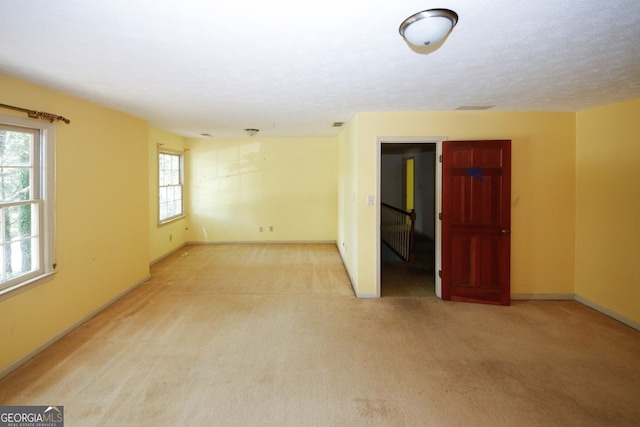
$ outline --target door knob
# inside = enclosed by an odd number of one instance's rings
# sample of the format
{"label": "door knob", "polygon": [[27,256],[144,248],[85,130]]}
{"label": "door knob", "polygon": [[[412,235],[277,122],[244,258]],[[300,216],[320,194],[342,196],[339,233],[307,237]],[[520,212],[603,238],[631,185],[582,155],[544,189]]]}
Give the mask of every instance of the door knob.
{"label": "door knob", "polygon": [[504,229],[502,229],[501,232],[501,234],[505,235],[509,235],[510,234],[510,230]]}

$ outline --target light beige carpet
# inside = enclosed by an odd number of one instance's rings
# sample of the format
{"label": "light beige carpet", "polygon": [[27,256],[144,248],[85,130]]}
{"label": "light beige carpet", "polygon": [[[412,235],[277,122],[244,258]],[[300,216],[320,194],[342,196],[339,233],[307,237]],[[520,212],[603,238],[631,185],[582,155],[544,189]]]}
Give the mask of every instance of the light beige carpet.
{"label": "light beige carpet", "polygon": [[65,405],[66,426],[571,426],[640,425],[640,333],[575,302],[515,302],[510,308],[448,302],[426,297],[396,297],[356,300],[334,245],[224,245],[188,247],[153,267],[151,279],[0,382],[0,405]]}

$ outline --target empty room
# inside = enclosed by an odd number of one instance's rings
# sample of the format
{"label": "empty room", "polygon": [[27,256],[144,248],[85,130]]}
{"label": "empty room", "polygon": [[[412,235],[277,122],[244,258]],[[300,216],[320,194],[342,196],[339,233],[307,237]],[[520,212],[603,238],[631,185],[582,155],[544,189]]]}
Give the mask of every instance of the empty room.
{"label": "empty room", "polygon": [[137,2],[0,1],[0,171],[0,426],[39,415],[60,425],[288,425],[367,426],[532,425],[640,425],[640,167],[640,2],[622,0],[605,5],[594,0],[540,1],[524,4],[508,1],[305,2],[240,0],[226,5],[199,1]]}

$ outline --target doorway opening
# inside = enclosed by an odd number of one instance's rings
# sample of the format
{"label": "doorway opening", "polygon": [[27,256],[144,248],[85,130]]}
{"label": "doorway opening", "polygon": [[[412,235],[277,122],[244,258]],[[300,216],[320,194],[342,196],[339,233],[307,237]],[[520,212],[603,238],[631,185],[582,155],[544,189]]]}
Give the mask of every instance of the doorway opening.
{"label": "doorway opening", "polygon": [[[378,163],[378,200],[381,202],[377,208],[378,232],[378,260],[377,283],[378,296],[408,296],[441,297],[440,281],[437,273],[440,265],[440,225],[438,219],[441,200],[441,165],[438,161],[442,148],[443,137],[427,137],[423,138],[379,138]],[[389,234],[382,229],[389,226],[385,218],[385,210],[396,209],[407,214],[415,211],[411,241],[412,256],[403,259],[383,235]]]}

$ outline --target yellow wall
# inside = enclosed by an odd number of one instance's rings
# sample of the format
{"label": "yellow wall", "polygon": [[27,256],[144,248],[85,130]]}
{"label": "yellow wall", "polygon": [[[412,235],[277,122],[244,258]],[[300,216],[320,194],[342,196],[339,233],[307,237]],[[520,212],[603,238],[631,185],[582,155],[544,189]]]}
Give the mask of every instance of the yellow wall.
{"label": "yellow wall", "polygon": [[355,116],[345,127],[338,137],[338,203],[337,246],[348,274],[354,287],[358,282],[358,251],[357,247],[358,225],[358,179],[357,175],[358,171],[358,139],[359,117]]}
{"label": "yellow wall", "polygon": [[[355,186],[353,203],[357,212],[356,232],[343,231],[339,238],[339,246],[343,242],[355,251],[357,260],[343,256],[349,270],[358,270],[352,277],[358,295],[374,295],[376,291],[376,225],[375,206],[366,206],[366,195],[377,195],[377,175],[378,137],[443,136],[450,140],[475,139],[512,139],[512,234],[511,295],[574,294],[575,188],[575,114],[569,113],[446,112],[417,112],[412,113],[360,113],[357,117],[357,131],[345,129],[339,140],[341,153],[349,153],[355,144],[356,158],[345,156],[346,161],[340,164],[340,176],[348,176],[355,169],[357,178],[351,178],[350,183]],[[340,224],[353,224],[346,209],[341,205]],[[342,194],[343,205],[349,203],[349,194]]]}
{"label": "yellow wall", "polygon": [[[69,96],[15,79],[0,74],[0,91],[2,103],[59,114],[71,120],[71,124],[57,123],[56,128],[56,251],[57,272],[51,280],[34,288],[0,301],[0,374],[24,357],[118,295],[147,278],[149,273],[148,180],[148,125],[145,121]],[[2,108],[0,114],[25,116]]]}
{"label": "yellow wall", "polygon": [[[575,294],[634,321],[640,322],[640,268],[637,260],[640,238],[640,170],[634,162],[640,157],[640,99],[579,113],[426,112],[422,113],[360,113],[350,121],[338,138],[291,138],[195,139],[187,140],[149,127],[146,121],[0,74],[1,102],[64,115],[73,122],[56,124],[56,259],[59,269],[52,280],[0,302],[0,374],[114,298],[149,277],[149,261],[165,255],[188,240],[198,242],[259,241],[336,241],[358,295],[370,295],[376,293],[376,208],[366,205],[366,195],[377,195],[378,137],[443,136],[449,139],[512,139],[512,295]],[[156,146],[159,142],[176,149],[186,148],[188,219],[157,228],[157,173]],[[0,114],[19,115],[3,109]]]}
{"label": "yellow wall", "polygon": [[577,167],[576,240],[576,294],[599,306],[612,311],[640,324],[640,164],[640,99],[577,113],[577,145],[576,149]]}
{"label": "yellow wall", "polygon": [[188,185],[190,190],[189,229],[187,239],[191,242],[316,241],[335,241],[337,225],[337,142],[335,138],[263,138],[256,136],[236,139],[188,139]]}
{"label": "yellow wall", "polygon": [[[149,132],[149,196],[150,258],[152,263],[159,260],[181,247],[186,243],[186,232],[187,222],[186,218],[181,219],[159,226],[158,223],[158,199],[159,195],[158,186],[158,145],[163,143],[162,148],[185,152],[185,157],[189,154],[185,150],[185,138],[156,129],[150,127]],[[188,207],[188,190],[185,185],[185,214]]]}

